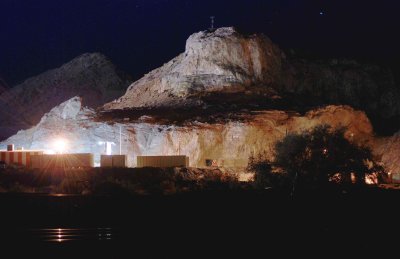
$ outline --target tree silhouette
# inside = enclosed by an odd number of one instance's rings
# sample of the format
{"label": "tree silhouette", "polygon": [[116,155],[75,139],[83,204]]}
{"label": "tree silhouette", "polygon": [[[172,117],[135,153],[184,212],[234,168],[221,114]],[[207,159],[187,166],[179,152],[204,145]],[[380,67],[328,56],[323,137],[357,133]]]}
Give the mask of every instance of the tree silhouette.
{"label": "tree silhouette", "polygon": [[[376,173],[383,173],[383,168],[376,163],[369,148],[363,146],[359,146],[351,142],[344,137],[345,128],[333,129],[328,126],[318,126],[310,131],[306,131],[299,134],[295,133],[288,135],[275,145],[275,159],[271,162],[260,159],[257,160],[253,158],[250,162],[249,169],[255,172],[255,179],[259,181],[265,179],[270,179],[274,170],[282,172],[290,178],[294,184],[306,187],[320,187],[332,182],[343,184],[352,184],[365,185],[365,175]],[[267,182],[264,180],[264,184],[271,184],[271,181]],[[270,166],[261,166],[263,163]]]}

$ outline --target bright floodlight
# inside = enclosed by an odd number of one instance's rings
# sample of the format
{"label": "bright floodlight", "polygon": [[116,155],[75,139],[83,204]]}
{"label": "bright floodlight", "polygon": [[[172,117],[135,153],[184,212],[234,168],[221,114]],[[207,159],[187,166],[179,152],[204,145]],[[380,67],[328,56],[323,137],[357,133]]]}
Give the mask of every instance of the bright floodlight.
{"label": "bright floodlight", "polygon": [[55,140],[54,144],[54,148],[57,153],[63,153],[65,151],[67,144],[65,140],[63,139],[59,139]]}

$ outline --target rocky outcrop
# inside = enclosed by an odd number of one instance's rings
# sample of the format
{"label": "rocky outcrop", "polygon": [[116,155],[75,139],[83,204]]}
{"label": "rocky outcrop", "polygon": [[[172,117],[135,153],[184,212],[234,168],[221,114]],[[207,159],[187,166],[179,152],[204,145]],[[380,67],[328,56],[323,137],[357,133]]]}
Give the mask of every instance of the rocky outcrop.
{"label": "rocky outcrop", "polygon": [[384,165],[388,173],[396,173],[396,174],[400,173],[400,132],[399,132],[391,137],[379,138],[375,140],[373,149],[375,154],[379,157]]}
{"label": "rocky outcrop", "polygon": [[5,148],[7,143],[14,143],[18,148],[22,146],[27,149],[35,149],[52,150],[54,140],[61,137],[68,141],[66,152],[89,152],[95,154],[95,162],[99,163],[100,154],[105,152],[103,142],[114,142],[112,153],[118,155],[120,146],[123,154],[128,154],[128,166],[136,166],[136,155],[188,155],[190,160],[190,166],[197,167],[204,167],[206,159],[215,159],[226,167],[242,168],[247,165],[249,156],[263,154],[272,157],[274,143],[282,138],[287,134],[293,132],[299,132],[310,129],[318,125],[326,124],[335,127],[347,126],[346,136],[356,142],[368,145],[373,133],[372,127],[366,115],[347,106],[330,106],[309,112],[303,116],[297,113],[273,110],[260,112],[245,122],[211,123],[200,123],[195,121],[190,125],[181,126],[163,125],[137,122],[113,123],[98,122],[95,118],[95,112],[91,109],[83,107],[80,98],[76,97],[54,108],[42,118],[39,124],[28,130],[22,130],[10,138],[0,143],[0,148]]}
{"label": "rocky outcrop", "polygon": [[[194,34],[187,39],[185,52],[159,68],[151,72],[130,86],[124,96],[109,103],[104,106],[105,110],[127,109],[141,107],[160,107],[197,106],[204,107],[219,105],[219,109],[224,110],[230,102],[238,107],[237,98],[229,97],[240,95],[244,97],[252,96],[247,103],[253,103],[257,109],[268,108],[297,110],[302,112],[310,108],[332,104],[345,104],[365,111],[376,122],[375,127],[380,130],[380,123],[400,117],[400,91],[396,86],[392,73],[388,70],[372,65],[363,65],[354,61],[346,60],[311,61],[286,55],[264,35],[256,35],[246,36],[239,33],[234,28],[220,28],[214,31],[205,31]],[[280,99],[279,105],[275,105],[275,99]],[[209,97],[216,94],[215,98]],[[223,93],[223,97],[218,96]]]}
{"label": "rocky outcrop", "polygon": [[[242,168],[246,166],[249,156],[263,154],[272,158],[274,143],[289,133],[303,131],[326,123],[334,128],[346,126],[346,137],[355,143],[370,146],[376,155],[380,156],[388,169],[397,170],[399,162],[396,157],[400,150],[400,139],[398,135],[386,139],[374,138],[373,126],[365,113],[342,104],[346,104],[366,110],[368,114],[384,119],[392,119],[400,115],[400,104],[397,100],[400,95],[390,72],[375,66],[361,65],[356,62],[335,59],[330,62],[309,61],[288,57],[266,37],[261,35],[244,36],[231,28],[221,28],[214,31],[205,31],[194,34],[187,40],[185,52],[131,85],[123,96],[108,103],[98,113],[85,105],[97,106],[76,97],[54,108],[42,118],[36,126],[19,132],[0,144],[0,148],[10,143],[32,149],[52,150],[52,142],[59,137],[69,140],[68,152],[94,152],[96,164],[104,148],[104,142],[114,142],[113,153],[128,154],[128,166],[136,166],[136,155],[189,155],[191,166],[203,167],[206,159],[215,159],[227,167]],[[58,69],[27,81],[12,91],[17,101],[12,104],[12,98],[2,95],[18,112],[45,113],[40,108],[42,103],[46,108],[54,104],[52,97],[60,101],[75,91],[68,91],[57,99],[58,91],[65,86],[77,85],[76,89],[82,96],[82,89],[88,89],[86,100],[102,102],[94,93],[92,87],[104,89],[104,93],[123,82],[111,65],[98,55],[85,55]],[[39,87],[28,88],[33,82],[38,82]],[[60,87],[53,90],[51,82]],[[39,111],[30,111],[33,107],[39,107]],[[112,96],[105,94],[105,99]]]}
{"label": "rocky outcrop", "polygon": [[159,68],[154,70],[130,86],[124,96],[106,105],[106,109],[120,109],[136,107],[187,106],[203,104],[198,97],[211,93],[231,93],[244,92],[248,87],[258,85],[269,85],[276,82],[281,72],[282,52],[267,37],[258,35],[246,36],[239,34],[234,28],[220,28],[212,32],[204,31],[191,35],[186,42],[185,52]]}
{"label": "rocky outcrop", "polygon": [[[355,61],[347,60],[315,61],[309,61],[290,58],[285,64],[283,71],[282,82],[277,90],[282,96],[289,96],[296,102],[298,106],[316,106],[330,104],[346,104],[358,109],[364,110],[375,122],[375,128],[379,130],[382,123],[388,124],[388,120],[396,118],[400,115],[400,91],[396,86],[394,78],[390,70],[373,65],[361,64]],[[396,131],[400,126],[399,123],[396,127]]]}
{"label": "rocky outcrop", "polygon": [[13,134],[18,130],[28,128],[38,123],[41,117],[52,108],[69,99],[77,95],[82,96],[85,101],[85,105],[92,107],[97,107],[123,94],[130,82],[129,77],[119,72],[116,68],[104,55],[97,53],[85,54],[78,57],[58,68],[46,72],[35,77],[29,79],[5,92],[0,95],[0,118],[3,127],[1,131],[3,139]]}

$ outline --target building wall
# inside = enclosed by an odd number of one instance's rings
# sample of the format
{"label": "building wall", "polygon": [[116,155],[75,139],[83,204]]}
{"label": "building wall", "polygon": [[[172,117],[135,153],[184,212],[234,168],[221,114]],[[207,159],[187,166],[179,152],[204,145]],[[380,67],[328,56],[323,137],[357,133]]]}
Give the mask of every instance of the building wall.
{"label": "building wall", "polygon": [[100,166],[103,167],[115,167],[119,168],[126,167],[127,165],[127,156],[125,155],[101,155],[100,162]]}
{"label": "building wall", "polygon": [[137,156],[137,167],[188,167],[189,165],[189,158],[186,156]]}
{"label": "building wall", "polygon": [[42,155],[43,151],[23,150],[20,151],[18,150],[14,151],[0,151],[0,161],[2,161],[6,163],[7,164],[16,164],[25,166],[29,168],[31,167],[31,157],[37,155]]}
{"label": "building wall", "polygon": [[94,163],[93,154],[87,153],[83,153],[81,154],[60,154],[50,155],[48,154],[34,155],[31,157],[32,163],[32,168],[44,169],[61,168],[84,167],[94,167]]}

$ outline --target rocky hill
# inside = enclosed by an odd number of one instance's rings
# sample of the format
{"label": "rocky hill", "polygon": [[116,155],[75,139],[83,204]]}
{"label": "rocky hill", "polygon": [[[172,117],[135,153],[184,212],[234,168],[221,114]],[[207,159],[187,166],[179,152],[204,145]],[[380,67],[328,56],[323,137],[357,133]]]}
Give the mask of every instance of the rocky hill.
{"label": "rocky hill", "polygon": [[95,108],[119,96],[126,91],[127,87],[131,82],[128,76],[118,71],[116,67],[103,55],[98,53],[93,53],[82,55],[65,64],[60,67],[43,73],[35,77],[30,78],[0,95],[0,119],[2,122],[2,139],[11,135],[20,129],[25,129],[37,124],[42,116],[55,106],[77,95],[82,96],[85,100],[84,105]]}
{"label": "rocky hill", "polygon": [[189,155],[191,167],[205,167],[205,159],[213,159],[218,161],[219,165],[229,168],[234,168],[240,172],[246,167],[250,156],[265,155],[270,158],[274,156],[273,147],[274,143],[289,133],[305,131],[319,125],[330,125],[335,128],[346,126],[347,130],[345,136],[350,140],[358,144],[369,146],[377,158],[381,159],[386,169],[392,173],[399,172],[400,166],[398,155],[400,151],[400,133],[392,137],[382,138],[374,136],[373,128],[368,118],[364,112],[355,110],[348,106],[327,106],[323,108],[312,110],[303,115],[291,112],[275,110],[260,111],[248,116],[245,120],[222,123],[203,123],[195,120],[182,126],[146,122],[146,118],[142,118],[143,122],[118,122],[112,123],[98,121],[96,111],[83,106],[80,97],[75,97],[54,108],[42,118],[37,125],[27,130],[21,130],[15,135],[0,143],[0,149],[5,149],[7,144],[12,143],[17,147],[23,147],[27,149],[54,150],[54,141],[60,138],[67,140],[66,152],[94,153],[95,164],[99,163],[100,155],[105,153],[103,142],[113,142],[112,153],[118,155],[120,146],[123,154],[128,154],[128,166],[136,166],[136,155]]}
{"label": "rocky hill", "polygon": [[267,87],[276,83],[281,73],[282,53],[267,37],[255,35],[247,36],[240,34],[233,28],[218,28],[215,32],[203,31],[192,35],[186,40],[186,51],[161,67],[152,71],[130,86],[125,95],[111,103],[105,105],[105,109],[119,109],[139,107],[163,107],[194,106],[203,105],[204,101],[200,98],[215,93],[243,93],[258,86],[265,86],[260,90],[268,90]]}
{"label": "rocky hill", "polygon": [[298,107],[302,107],[319,106],[329,104],[345,104],[364,111],[372,121],[375,129],[380,133],[392,133],[396,131],[400,128],[400,93],[399,88],[396,84],[391,70],[374,65],[368,64],[362,64],[355,61],[349,60],[311,61],[301,59],[289,58],[285,64],[285,68],[283,69],[282,82],[277,90],[285,99],[294,101]]}
{"label": "rocky hill", "polygon": [[[186,42],[186,51],[161,67],[152,71],[130,86],[124,96],[104,105],[104,111],[123,109],[166,107],[199,107],[203,109],[211,107],[223,110],[231,106],[249,109],[271,108],[296,110],[300,112],[304,112],[314,107],[332,104],[345,104],[365,111],[376,122],[374,126],[378,128],[381,122],[395,122],[400,116],[400,92],[396,85],[391,71],[372,65],[364,65],[355,61],[347,60],[312,61],[302,59],[287,55],[264,35],[244,35],[237,32],[234,28],[218,28],[214,31],[204,31],[191,35]],[[396,124],[394,130],[400,129],[400,123]]]}
{"label": "rocky hill", "polygon": [[[107,103],[100,109],[85,108],[82,100],[93,101],[93,93],[82,98],[75,97],[54,108],[42,118],[36,126],[21,132],[0,143],[0,148],[4,148],[7,143],[34,149],[51,149],[53,139],[62,137],[70,141],[70,152],[90,152],[95,154],[95,161],[99,163],[99,158],[104,149],[100,142],[114,142],[113,153],[118,154],[120,148],[128,157],[128,165],[136,166],[136,155],[189,155],[191,166],[205,166],[205,159],[214,159],[227,167],[242,168],[246,166],[250,156],[261,154],[273,157],[273,144],[288,133],[304,131],[318,125],[327,124],[333,127],[347,127],[346,135],[351,141],[371,147],[376,155],[381,157],[388,169],[397,171],[400,167],[397,159],[400,137],[376,138],[374,131],[378,124],[372,125],[368,117],[373,117],[375,121],[396,120],[400,113],[399,92],[390,71],[371,65],[363,65],[349,60],[310,61],[287,55],[263,35],[242,35],[232,28],[221,28],[214,31],[205,31],[193,34],[187,41],[184,53],[130,85],[123,96]],[[67,71],[69,82],[88,82],[87,86],[105,86],[124,85],[114,70],[83,69],[76,65],[79,69]],[[28,96],[31,90],[26,87],[21,90]],[[78,90],[86,89],[82,83]]]}
{"label": "rocky hill", "polygon": [[[99,164],[100,154],[104,152],[104,145],[98,144],[106,141],[113,142],[112,153],[119,154],[120,145],[123,154],[128,154],[128,166],[136,166],[136,155],[187,155],[190,159],[190,166],[197,167],[205,167],[205,159],[214,159],[226,167],[242,168],[246,167],[250,156],[262,154],[272,157],[274,143],[284,137],[287,133],[304,131],[319,125],[330,125],[335,128],[340,127],[344,125],[348,127],[346,136],[357,143],[369,145],[373,135],[373,129],[366,115],[347,106],[328,106],[324,108],[310,111],[303,116],[297,113],[274,110],[263,111],[248,117],[246,121],[234,121],[222,124],[218,123],[202,123],[195,121],[184,126],[162,125],[157,123],[137,122],[128,122],[108,123],[96,121],[96,111],[82,106],[81,98],[75,97],[54,108],[42,118],[38,125],[28,130],[24,130],[0,143],[0,148],[5,148],[7,143],[12,143],[19,147],[30,149],[52,150],[55,139],[62,138],[68,141],[66,152],[89,152],[95,154],[95,162]],[[120,128],[122,133],[120,138]]]}

